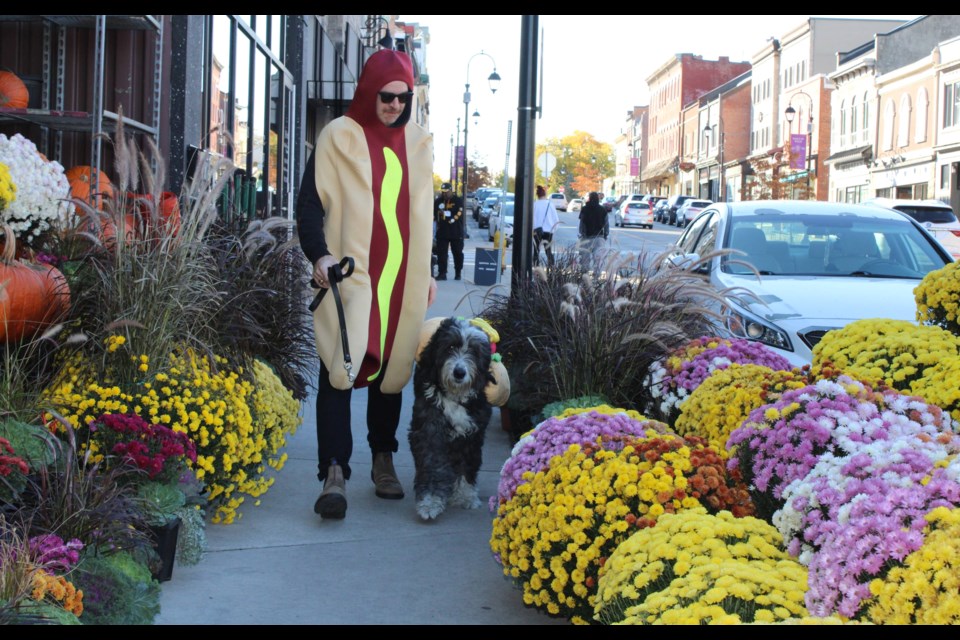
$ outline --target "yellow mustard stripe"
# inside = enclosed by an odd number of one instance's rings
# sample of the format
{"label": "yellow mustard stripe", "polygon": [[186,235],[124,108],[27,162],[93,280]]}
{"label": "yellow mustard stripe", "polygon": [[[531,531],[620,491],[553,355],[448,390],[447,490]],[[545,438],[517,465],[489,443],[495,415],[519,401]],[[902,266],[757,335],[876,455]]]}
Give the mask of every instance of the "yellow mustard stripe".
{"label": "yellow mustard stripe", "polygon": [[388,240],[387,258],[379,280],[377,294],[380,320],[380,347],[381,359],[378,369],[367,379],[372,382],[379,376],[383,363],[383,356],[388,329],[392,320],[389,316],[391,298],[404,256],[404,245],[401,238],[396,209],[403,176],[403,170],[400,160],[392,150],[385,147],[383,151],[385,160],[385,171],[380,193],[380,210]]}

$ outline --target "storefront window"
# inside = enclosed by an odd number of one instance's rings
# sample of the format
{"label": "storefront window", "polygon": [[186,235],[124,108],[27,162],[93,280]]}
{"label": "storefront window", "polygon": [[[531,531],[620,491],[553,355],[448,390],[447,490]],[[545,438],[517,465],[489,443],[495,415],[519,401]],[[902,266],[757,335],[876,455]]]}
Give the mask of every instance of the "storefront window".
{"label": "storefront window", "polygon": [[289,215],[289,200],[292,189],[284,156],[291,144],[293,118],[285,117],[292,106],[293,79],[282,65],[284,16],[257,15],[251,21],[251,16],[210,16],[211,44],[209,78],[210,93],[208,121],[214,130],[209,137],[210,148],[233,160],[236,167],[250,183],[251,194],[256,191],[256,215]]}

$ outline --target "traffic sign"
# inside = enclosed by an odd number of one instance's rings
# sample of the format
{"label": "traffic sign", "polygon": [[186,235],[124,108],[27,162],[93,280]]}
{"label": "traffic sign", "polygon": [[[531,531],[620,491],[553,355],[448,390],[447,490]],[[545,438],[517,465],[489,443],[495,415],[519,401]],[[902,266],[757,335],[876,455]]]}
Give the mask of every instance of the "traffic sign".
{"label": "traffic sign", "polygon": [[549,178],[551,172],[556,165],[556,157],[548,152],[544,152],[538,160],[538,167],[540,170],[542,177],[545,179]]}

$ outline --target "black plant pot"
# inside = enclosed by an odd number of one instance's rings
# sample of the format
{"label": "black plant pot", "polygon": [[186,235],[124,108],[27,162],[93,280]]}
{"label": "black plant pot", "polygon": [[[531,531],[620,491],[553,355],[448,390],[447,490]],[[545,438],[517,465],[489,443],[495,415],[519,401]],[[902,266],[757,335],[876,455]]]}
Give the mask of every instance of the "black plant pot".
{"label": "black plant pot", "polygon": [[179,530],[182,522],[180,517],[176,517],[163,525],[150,527],[155,549],[160,559],[159,567],[154,571],[153,576],[159,583],[171,580],[176,553]]}

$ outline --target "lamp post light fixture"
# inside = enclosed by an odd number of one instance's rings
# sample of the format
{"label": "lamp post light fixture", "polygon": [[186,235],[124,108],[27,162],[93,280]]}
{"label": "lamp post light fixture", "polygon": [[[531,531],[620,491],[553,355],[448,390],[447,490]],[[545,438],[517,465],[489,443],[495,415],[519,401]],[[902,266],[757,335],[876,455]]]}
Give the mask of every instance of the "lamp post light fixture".
{"label": "lamp post light fixture", "polygon": [[[468,60],[467,71],[467,77],[465,85],[465,90],[463,98],[464,104],[464,160],[463,164],[464,168],[463,178],[462,201],[466,202],[466,195],[468,191],[468,184],[469,180],[468,173],[469,162],[467,149],[469,113],[469,105],[471,100],[470,87],[470,65],[473,59],[479,56],[485,56],[489,58],[493,64],[494,68],[488,79],[489,87],[492,93],[496,93],[501,79],[496,70],[496,63],[493,57],[482,51],[475,54]],[[476,124],[480,114],[476,109],[473,115]]]}
{"label": "lamp post light fixture", "polygon": [[[810,108],[808,113],[806,155],[805,162],[807,170],[807,197],[810,197],[811,170],[812,150],[812,139],[813,123],[814,119],[813,114],[813,100],[811,96],[802,90],[797,92],[791,97],[787,107],[784,112],[784,116],[788,124],[791,125],[796,116],[797,111],[792,104],[793,98],[799,95],[803,95],[809,100]],[[814,195],[813,199],[817,199]],[[788,126],[788,129],[792,128]]]}
{"label": "lamp post light fixture", "polygon": [[[723,161],[725,132],[723,130],[723,120],[718,115],[719,124],[718,149],[718,163],[719,167],[718,174],[718,181],[717,200],[721,202],[725,202],[725,194],[724,159]],[[713,127],[708,122],[703,129],[703,133],[708,141],[708,146],[711,146],[714,135]],[[713,194],[711,189],[711,200]]]}

